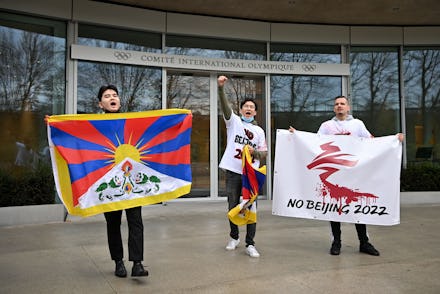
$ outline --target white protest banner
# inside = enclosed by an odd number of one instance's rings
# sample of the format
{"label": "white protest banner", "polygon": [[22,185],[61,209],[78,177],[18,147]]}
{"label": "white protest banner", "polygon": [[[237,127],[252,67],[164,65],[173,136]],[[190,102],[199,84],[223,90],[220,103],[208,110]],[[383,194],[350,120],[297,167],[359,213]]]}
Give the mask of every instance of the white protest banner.
{"label": "white protest banner", "polygon": [[394,225],[400,223],[400,175],[402,146],[396,135],[374,138],[361,138],[352,136],[330,135],[319,135],[312,133],[297,131],[291,133],[287,130],[277,130],[275,154],[273,200],[273,215],[344,222],[383,225]]}

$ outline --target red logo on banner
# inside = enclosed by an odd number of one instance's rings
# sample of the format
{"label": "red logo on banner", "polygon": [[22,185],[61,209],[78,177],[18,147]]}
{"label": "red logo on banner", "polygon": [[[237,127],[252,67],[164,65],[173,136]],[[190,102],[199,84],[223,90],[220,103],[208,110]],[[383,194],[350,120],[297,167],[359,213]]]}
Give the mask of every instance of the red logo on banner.
{"label": "red logo on banner", "polygon": [[338,146],[332,145],[333,141],[319,146],[324,151],[312,160],[313,161],[306,167],[309,169],[317,169],[325,171],[319,175],[323,186],[320,189],[320,194],[324,199],[327,196],[338,201],[341,208],[343,200],[345,200],[345,204],[349,204],[352,202],[357,202],[361,196],[367,199],[375,199],[379,197],[370,193],[357,191],[359,189],[352,189],[332,183],[327,180],[331,175],[339,171],[340,169],[333,166],[341,166],[352,167],[356,165],[358,161],[354,160],[343,159],[343,157],[349,156],[353,156],[352,154],[340,153],[341,150]]}

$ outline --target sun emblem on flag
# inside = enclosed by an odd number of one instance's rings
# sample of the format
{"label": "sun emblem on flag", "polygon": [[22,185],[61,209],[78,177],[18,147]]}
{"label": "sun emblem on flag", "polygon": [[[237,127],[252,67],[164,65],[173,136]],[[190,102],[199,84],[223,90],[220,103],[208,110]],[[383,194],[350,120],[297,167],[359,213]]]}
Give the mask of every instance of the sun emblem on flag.
{"label": "sun emblem on flag", "polygon": [[[116,197],[120,197],[124,195],[139,194],[147,195],[152,191],[157,192],[161,189],[159,184],[161,181],[158,176],[154,175],[148,176],[146,173],[140,172],[134,175],[132,173],[133,169],[133,165],[127,158],[140,163],[149,158],[144,155],[149,152],[145,149],[139,148],[140,144],[135,146],[131,145],[131,137],[127,144],[121,144],[117,146],[110,144],[109,152],[110,162],[111,164],[109,168],[111,169],[122,163],[122,165],[118,174],[108,182],[104,181],[99,183],[98,188],[94,191],[98,193],[98,198],[101,202],[105,199],[112,200]],[[154,190],[151,188],[150,183],[154,183]]]}

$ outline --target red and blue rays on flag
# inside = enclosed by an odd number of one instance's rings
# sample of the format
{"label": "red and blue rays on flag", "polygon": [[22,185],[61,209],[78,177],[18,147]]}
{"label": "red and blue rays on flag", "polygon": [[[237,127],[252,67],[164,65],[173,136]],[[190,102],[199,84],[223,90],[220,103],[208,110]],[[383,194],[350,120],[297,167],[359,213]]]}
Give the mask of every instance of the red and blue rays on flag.
{"label": "red and blue rays on flag", "polygon": [[[152,170],[165,177],[180,183],[173,188],[163,189],[163,195],[155,195],[147,200],[142,201],[138,199],[131,203],[124,202],[120,205],[107,204],[101,209],[93,209],[89,212],[76,214],[85,216],[107,211],[155,203],[178,197],[189,192],[192,179],[190,161],[190,141],[192,125],[192,117],[189,110],[175,109],[130,113],[75,115],[65,115],[49,116],[48,121],[48,135],[52,158],[55,178],[58,192],[70,213],[75,214],[75,207],[80,206],[80,198],[89,192],[91,187],[119,164],[125,163],[124,168],[135,163],[142,167],[147,167],[150,172],[150,180]],[[133,183],[133,178],[128,177],[130,170],[126,170],[124,179]],[[144,173],[139,173],[144,179],[149,177]],[[182,191],[182,183],[189,183],[185,186]],[[172,189],[180,189],[177,193]],[[113,180],[113,187],[117,186]],[[165,182],[161,186],[167,186]],[[109,180],[108,185],[112,186]]]}
{"label": "red and blue rays on flag", "polygon": [[257,219],[256,210],[256,205],[252,205],[257,198],[258,194],[266,179],[266,167],[265,165],[257,169],[252,166],[252,156],[249,150],[249,145],[244,145],[242,152],[242,202],[234,208],[229,211],[228,216],[231,221],[237,225],[243,225],[253,223],[255,223]]}

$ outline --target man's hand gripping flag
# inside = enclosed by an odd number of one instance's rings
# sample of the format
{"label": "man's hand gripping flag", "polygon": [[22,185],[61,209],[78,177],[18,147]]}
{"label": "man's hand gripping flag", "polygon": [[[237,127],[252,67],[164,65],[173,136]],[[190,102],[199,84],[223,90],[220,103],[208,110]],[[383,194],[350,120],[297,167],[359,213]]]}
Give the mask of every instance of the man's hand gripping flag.
{"label": "man's hand gripping flag", "polygon": [[264,183],[266,176],[266,167],[265,165],[257,169],[252,166],[252,157],[249,150],[249,145],[244,145],[242,152],[242,202],[228,212],[228,217],[230,221],[237,225],[245,225],[257,222],[256,205],[254,202],[257,198],[259,191]]}

